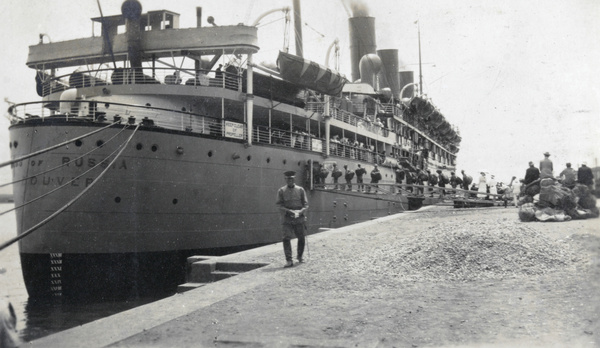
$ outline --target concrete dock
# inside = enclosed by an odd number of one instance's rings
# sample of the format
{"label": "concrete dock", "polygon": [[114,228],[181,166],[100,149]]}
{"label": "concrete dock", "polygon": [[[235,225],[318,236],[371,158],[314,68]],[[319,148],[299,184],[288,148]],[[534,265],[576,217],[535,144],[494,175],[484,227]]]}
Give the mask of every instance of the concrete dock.
{"label": "concrete dock", "polygon": [[[415,240],[423,232],[444,224],[470,221],[470,226],[493,225],[500,221],[518,225],[517,210],[513,207],[455,209],[432,206],[309,236],[305,262],[285,269],[281,243],[218,258],[219,262],[258,265],[245,272],[192,289],[155,302],[24,344],[31,347],[357,347],[515,347],[570,346],[593,347],[600,343],[599,313],[600,299],[600,232],[597,219],[552,223],[528,223],[525,228],[546,231],[549,239],[559,241],[570,235],[575,246],[587,245],[591,266],[580,269],[581,274],[566,269],[533,277],[501,280],[486,279],[464,282],[401,279],[393,267],[381,267],[380,260],[390,256],[378,252],[393,240]],[[364,267],[367,271],[355,271]]]}

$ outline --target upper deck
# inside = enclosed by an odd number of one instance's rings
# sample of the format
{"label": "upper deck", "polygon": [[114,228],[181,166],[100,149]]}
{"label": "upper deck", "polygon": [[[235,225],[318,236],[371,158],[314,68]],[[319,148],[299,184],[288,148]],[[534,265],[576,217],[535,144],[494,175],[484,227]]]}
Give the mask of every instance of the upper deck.
{"label": "upper deck", "polygon": [[[192,57],[199,57],[205,55],[228,54],[252,54],[259,51],[258,43],[257,28],[245,25],[189,28],[183,29],[178,28],[178,14],[169,11],[164,10],[151,12],[142,15],[140,36],[141,48],[145,55],[157,58],[170,57],[175,53]],[[112,60],[123,61],[128,58],[128,42],[126,33],[119,33],[119,27],[125,25],[125,21],[122,15],[105,17],[102,21],[102,35],[59,42],[43,43],[41,39],[39,44],[30,46],[27,64],[30,68],[51,69],[74,66],[106,63]],[[100,18],[93,18],[92,21],[99,22]]]}

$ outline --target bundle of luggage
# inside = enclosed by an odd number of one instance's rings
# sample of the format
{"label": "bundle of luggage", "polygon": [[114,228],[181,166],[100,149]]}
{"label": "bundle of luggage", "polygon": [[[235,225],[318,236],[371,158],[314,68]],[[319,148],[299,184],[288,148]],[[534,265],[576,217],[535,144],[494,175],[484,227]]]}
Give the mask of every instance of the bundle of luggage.
{"label": "bundle of luggage", "polygon": [[522,191],[518,202],[519,210],[519,217],[521,221],[568,221],[572,219],[581,219],[594,218],[599,216],[600,212],[596,206],[596,199],[589,189],[586,185],[577,184],[572,190],[551,178],[546,178],[537,180],[527,185]]}

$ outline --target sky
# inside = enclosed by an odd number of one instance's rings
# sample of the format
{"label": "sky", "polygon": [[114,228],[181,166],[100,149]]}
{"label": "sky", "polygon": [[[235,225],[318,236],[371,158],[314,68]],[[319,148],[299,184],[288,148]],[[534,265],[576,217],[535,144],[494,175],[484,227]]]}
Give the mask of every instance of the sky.
{"label": "sky", "polygon": [[[501,1],[443,0],[414,1],[400,0],[373,0],[364,2],[376,22],[377,49],[398,49],[401,63],[418,78],[418,29],[421,36],[423,90],[451,124],[458,127],[462,140],[457,157],[457,168],[476,177],[481,170],[495,174],[498,181],[508,182],[512,176],[523,178],[529,161],[539,162],[546,151],[550,152],[557,175],[569,161],[576,168],[585,160],[590,167],[600,166],[600,20],[600,0],[505,0]],[[29,45],[38,44],[40,33],[46,33],[53,42],[92,36],[91,18],[100,16],[97,0],[55,0],[48,2],[33,0],[6,0],[0,2],[2,42],[5,49],[0,58],[3,69],[0,81],[0,98],[19,103],[39,100],[35,92],[34,71],[25,66]],[[326,48],[337,38],[340,42],[340,72],[351,77],[348,37],[348,14],[342,0],[301,0],[305,57],[325,65]],[[209,15],[220,25],[249,23],[268,10],[292,5],[292,0],[234,0],[178,1],[142,0],[143,11],[166,9],[180,13],[180,28],[196,26],[196,6],[202,6],[204,26]],[[284,43],[282,15],[274,14],[262,19],[259,29],[260,52],[255,61],[274,62]],[[1,116],[0,124],[0,163],[9,160],[8,120]],[[99,0],[104,15],[120,14],[121,0]],[[0,183],[10,181],[10,170],[0,168]],[[6,115],[7,103],[2,102],[2,114]]]}

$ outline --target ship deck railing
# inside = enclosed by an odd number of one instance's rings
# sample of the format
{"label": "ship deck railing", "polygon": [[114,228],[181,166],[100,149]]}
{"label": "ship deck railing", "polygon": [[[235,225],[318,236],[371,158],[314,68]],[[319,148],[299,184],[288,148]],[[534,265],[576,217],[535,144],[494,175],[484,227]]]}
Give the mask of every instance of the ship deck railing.
{"label": "ship deck railing", "polygon": [[157,84],[172,85],[205,86],[210,87],[225,88],[233,90],[241,90],[242,84],[242,77],[236,72],[209,70],[204,69],[198,70],[166,68],[155,68],[132,68],[100,69],[84,71],[79,70],[68,74],[54,77],[47,75],[41,82],[41,96],[46,96],[69,89],[76,88],[116,85]]}
{"label": "ship deck railing", "polygon": [[479,202],[497,204],[503,204],[507,198],[502,194],[481,193],[471,190],[465,190],[458,188],[452,188],[449,184],[441,188],[437,183],[435,186],[427,185],[399,183],[371,183],[367,177],[364,183],[356,183],[356,176],[349,186],[341,176],[336,184],[332,177],[327,177],[324,183],[316,179],[309,188],[337,192],[335,191],[380,195],[400,195],[409,197],[434,198],[442,201],[473,202]]}
{"label": "ship deck railing", "polygon": [[242,124],[243,133],[232,136],[240,140],[247,140],[246,124],[237,121],[223,119],[184,111],[148,106],[110,102],[100,102],[107,111],[97,111],[98,102],[90,100],[48,100],[11,105],[8,110],[9,116],[12,124],[22,123],[31,120],[39,120],[43,121],[60,118],[66,121],[79,122],[83,121],[100,122],[113,122],[120,119],[126,122],[133,123],[141,122],[144,126],[152,126],[214,136],[226,137],[228,128],[234,124],[237,125]]}
{"label": "ship deck railing", "polygon": [[[375,124],[371,119],[375,120],[375,115],[359,116],[349,111],[341,109],[334,103],[330,103],[330,116],[334,119],[355,127],[358,129],[362,129],[370,132],[378,136],[387,137],[389,136],[389,129]],[[317,112],[323,114],[325,109],[325,102],[306,102],[305,110],[312,112]]]}

